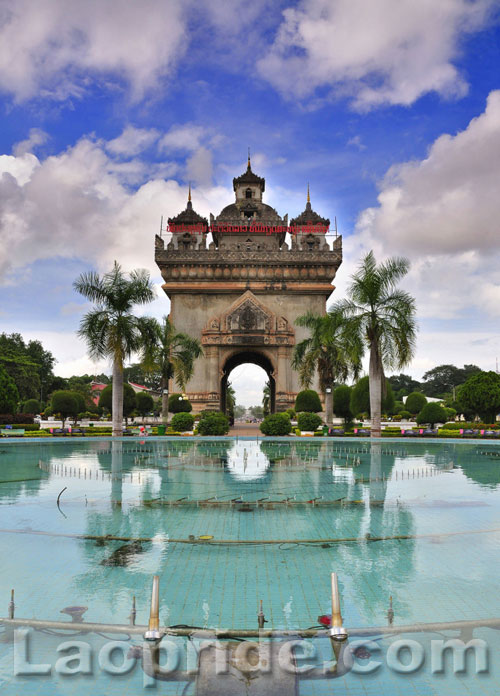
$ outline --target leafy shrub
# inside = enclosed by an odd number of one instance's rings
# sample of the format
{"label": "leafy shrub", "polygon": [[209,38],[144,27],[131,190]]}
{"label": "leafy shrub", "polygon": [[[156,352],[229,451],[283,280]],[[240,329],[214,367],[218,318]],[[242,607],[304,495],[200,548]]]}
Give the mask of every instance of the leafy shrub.
{"label": "leafy shrub", "polygon": [[13,424],[12,428],[15,429],[24,429],[26,432],[31,431],[36,431],[40,430],[40,424],[38,423],[31,423],[29,424]]}
{"label": "leafy shrub", "polygon": [[285,413],[288,413],[291,419],[294,419],[296,415],[296,412],[294,408],[289,408],[287,409],[286,409]]}
{"label": "leafy shrub", "polygon": [[24,434],[24,438],[29,438],[52,437],[52,435],[49,431],[45,430],[41,429],[43,430],[27,430]]}
{"label": "leafy shrub", "polygon": [[412,392],[407,398],[405,404],[405,409],[414,415],[418,414],[426,404],[427,402],[425,395],[420,392]]}
{"label": "leafy shrub", "polygon": [[15,414],[5,413],[0,415],[0,424],[5,425],[21,424],[19,425],[27,424],[33,424],[33,415],[25,413]]}
{"label": "leafy shrub", "polygon": [[291,431],[291,422],[288,413],[283,412],[281,413],[271,414],[265,417],[260,426],[260,430],[264,435],[279,436],[288,435]]}
{"label": "leafy shrub", "polygon": [[154,406],[154,402],[153,397],[149,394],[145,392],[140,392],[135,395],[136,401],[136,409],[139,414],[144,417],[144,416],[153,411]]}
{"label": "leafy shrub", "polygon": [[178,431],[183,432],[192,430],[194,422],[194,417],[192,414],[185,412],[176,413],[172,418],[171,423],[172,429]]}
{"label": "leafy shrub", "polygon": [[298,392],[295,403],[295,412],[311,412],[315,413],[323,411],[320,399],[317,392],[314,390],[309,389]]}
{"label": "leafy shrub", "polygon": [[198,424],[198,433],[201,435],[225,435],[229,430],[229,420],[223,413],[212,411],[213,412],[203,414]]}
{"label": "leafy shrub", "polygon": [[192,406],[191,402],[187,399],[182,398],[182,394],[178,393],[174,393],[169,396],[168,403],[168,407],[170,413],[192,412]]}
{"label": "leafy shrub", "polygon": [[303,412],[298,415],[298,428],[302,431],[316,431],[316,430],[322,422],[321,418],[315,413]]}
{"label": "leafy shrub", "polygon": [[433,427],[436,422],[445,423],[446,421],[446,413],[443,407],[439,404],[435,402],[432,402],[425,405],[417,416],[417,422],[419,425],[428,423]]}
{"label": "leafy shrub", "polygon": [[334,390],[333,397],[333,409],[336,416],[344,419],[344,424],[350,421],[353,415],[350,408],[351,388],[346,385],[340,385]]}
{"label": "leafy shrub", "polygon": [[448,421],[455,418],[457,414],[457,412],[454,408],[450,407],[445,407],[445,411],[447,418]]}
{"label": "leafy shrub", "polygon": [[23,411],[26,413],[35,414],[33,415],[39,414],[41,409],[40,402],[35,399],[30,399],[23,403]]}
{"label": "leafy shrub", "polygon": [[400,412],[399,415],[402,419],[407,419],[411,418],[411,414],[409,411],[405,410],[404,410]]}

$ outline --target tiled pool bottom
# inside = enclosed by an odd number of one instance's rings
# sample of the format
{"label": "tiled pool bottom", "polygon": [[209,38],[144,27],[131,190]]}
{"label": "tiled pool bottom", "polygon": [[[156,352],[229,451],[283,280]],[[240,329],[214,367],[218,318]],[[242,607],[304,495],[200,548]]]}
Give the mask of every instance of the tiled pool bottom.
{"label": "tiled pool bottom", "polygon": [[[1,554],[0,615],[6,615],[11,588],[15,588],[17,617],[60,620],[62,608],[76,604],[89,607],[84,620],[127,624],[134,594],[137,598],[137,623],[146,624],[152,574],[161,575],[161,624],[186,624],[200,627],[257,628],[258,602],[262,599],[268,628],[303,629],[317,624],[318,615],[330,612],[329,573],[339,574],[345,624],[350,627],[385,626],[390,595],[393,599],[394,625],[499,617],[500,449],[495,443],[384,442],[376,444],[349,441],[151,440],[135,441],[0,443],[0,550]],[[482,628],[473,635],[484,638],[490,647],[489,674],[433,675],[427,663],[416,674],[402,675],[383,667],[371,675],[348,674],[332,683],[301,681],[300,694],[440,694],[497,693],[499,642],[498,632]],[[4,693],[78,694],[88,692],[90,677],[13,677],[11,644],[0,644],[0,672]],[[92,693],[137,693],[145,687],[139,670],[119,678],[96,673]],[[182,693],[187,684],[163,683],[157,688],[166,693]]]}

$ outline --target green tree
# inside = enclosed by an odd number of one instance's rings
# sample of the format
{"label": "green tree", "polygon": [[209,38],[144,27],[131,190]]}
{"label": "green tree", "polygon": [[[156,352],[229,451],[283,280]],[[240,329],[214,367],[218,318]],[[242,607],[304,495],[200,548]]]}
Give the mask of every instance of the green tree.
{"label": "green tree", "polygon": [[235,391],[233,387],[230,382],[227,382],[226,387],[226,401],[225,399],[226,407],[226,413],[230,419],[234,420],[235,414],[234,416],[235,400]]}
{"label": "green tree", "polygon": [[198,424],[198,433],[205,436],[212,435],[216,436],[221,435],[225,435],[229,430],[229,419],[223,413],[217,412],[204,412]]}
{"label": "green tree", "polygon": [[410,376],[401,373],[398,375],[391,375],[388,380],[394,393],[399,398],[406,396],[415,391],[419,391],[421,388],[421,384]]}
{"label": "green tree", "polygon": [[181,432],[190,431],[193,429],[194,421],[194,416],[190,413],[183,412],[174,414],[171,423],[172,430]]}
{"label": "green tree", "polygon": [[157,372],[152,372],[146,371],[141,363],[134,363],[129,366],[124,368],[124,379],[125,381],[147,387],[154,390],[159,391],[161,387],[161,375]]}
{"label": "green tree", "polygon": [[[365,376],[358,381],[351,390],[351,395],[350,408],[352,413],[355,417],[365,413],[371,415],[371,403],[370,384],[369,377]],[[384,412],[388,414],[392,413],[394,409],[395,403],[394,395],[391,386],[386,379],[385,391],[385,395],[382,402],[381,407]]]}
{"label": "green tree", "polygon": [[162,392],[162,423],[168,423],[169,400],[168,395],[168,386],[169,380],[174,379],[184,392],[187,383],[193,374],[195,360],[203,354],[202,348],[199,340],[191,337],[184,333],[177,332],[174,326],[168,317],[164,317],[161,323],[154,319],[147,319],[147,328],[142,345],[142,357],[141,364],[147,374],[160,376],[160,388]]}
{"label": "green tree", "polygon": [[16,410],[19,399],[19,393],[14,380],[9,375],[3,366],[0,363],[0,414],[14,414]]}
{"label": "green tree", "polygon": [[142,416],[143,422],[145,416],[149,413],[153,411],[154,407],[154,402],[153,397],[149,394],[145,392],[139,392],[135,395],[136,401],[136,409],[138,413]]}
{"label": "green tree", "polygon": [[333,389],[336,382],[343,381],[352,373],[356,378],[359,374],[362,349],[362,344],[358,335],[346,332],[343,312],[334,307],[325,316],[315,315],[310,312],[297,318],[295,324],[309,329],[310,337],[303,340],[295,346],[292,361],[292,367],[298,371],[300,381],[302,386],[307,388],[311,386],[316,373],[318,374],[320,388],[325,397],[326,423],[331,424],[333,412]]}
{"label": "green tree", "polygon": [[40,402],[36,399],[29,399],[23,403],[22,408],[22,412],[35,415],[40,413],[41,407]]}
{"label": "green tree", "polygon": [[234,417],[238,419],[239,418],[243,417],[246,412],[246,408],[244,406],[236,404],[234,408]]}
{"label": "green tree", "polygon": [[346,424],[351,421],[353,415],[350,408],[351,392],[351,388],[346,385],[339,385],[334,392],[334,407],[336,416],[344,419],[344,423]]}
{"label": "green tree", "polygon": [[169,396],[168,401],[168,406],[167,415],[169,410],[173,413],[188,412],[192,412],[192,405],[190,401],[182,394],[178,393],[174,393]]}
{"label": "green tree", "polygon": [[76,424],[78,418],[78,414],[85,412],[87,407],[86,401],[83,394],[77,391],[71,391],[71,392],[75,398],[77,405],[77,411],[74,415],[74,424]]}
{"label": "green tree", "polygon": [[266,416],[260,425],[260,430],[264,435],[275,436],[284,436],[289,434],[292,428],[289,415],[285,412],[271,414]]}
{"label": "green tree", "polygon": [[22,401],[31,398],[44,399],[49,392],[49,388],[54,378],[52,371],[55,360],[54,356],[48,351],[44,349],[40,341],[33,340],[26,343],[20,333],[7,334],[3,332],[0,336],[0,362],[14,380],[18,389]]}
{"label": "green tree", "polygon": [[255,406],[250,406],[249,410],[252,416],[257,419],[263,418],[265,414],[264,413],[263,407],[259,405]]}
{"label": "green tree", "polygon": [[424,374],[423,378],[422,389],[426,395],[439,398],[444,397],[445,394],[451,393],[471,376],[480,372],[480,368],[474,365],[465,365],[462,369],[450,364],[444,364],[435,367]]}
{"label": "green tree", "polygon": [[416,334],[415,309],[415,300],[407,293],[397,288],[397,284],[409,271],[409,261],[403,258],[392,258],[378,265],[371,250],[363,259],[358,270],[352,277],[352,281],[348,291],[349,297],[336,305],[335,311],[340,311],[345,317],[345,331],[351,344],[361,340],[370,351],[369,367],[370,407],[372,424],[371,435],[379,438],[381,434],[381,420],[382,400],[386,390],[385,369],[400,369],[410,362],[414,353]]}
{"label": "green tree", "polygon": [[148,273],[144,270],[134,270],[127,276],[115,260],[113,269],[101,277],[95,272],[84,273],[74,282],[74,288],[87,299],[97,305],[84,316],[80,324],[79,335],[86,341],[90,356],[95,359],[110,358],[113,363],[113,401],[112,405],[113,435],[121,436],[124,411],[124,384],[123,375],[124,363],[133,353],[141,348],[146,327],[146,320],[133,315],[133,306],[147,304],[154,299],[154,290]]}
{"label": "green tree", "polygon": [[[132,414],[136,407],[136,394],[133,389],[129,384],[122,384],[122,418],[124,417],[127,425],[128,423],[128,419]],[[99,401],[99,407],[111,413],[114,405],[113,383],[101,391]],[[113,429],[114,427],[114,417],[113,419]]]}
{"label": "green tree", "polygon": [[466,411],[470,411],[479,416],[484,422],[491,423],[495,422],[497,416],[500,411],[500,375],[492,371],[487,372],[480,372],[472,375],[458,390],[458,402],[462,405],[462,409]]}
{"label": "green tree", "polygon": [[415,391],[410,394],[407,398],[405,404],[405,410],[408,410],[411,414],[415,415],[419,413],[426,404],[427,402],[425,395],[420,392]]}
{"label": "green tree", "polygon": [[436,423],[445,423],[447,420],[447,414],[442,405],[436,402],[431,402],[425,404],[418,415],[416,420],[419,425],[424,424],[429,424],[433,428]]}
{"label": "green tree", "polygon": [[66,419],[69,417],[76,417],[78,413],[78,402],[74,392],[66,390],[60,390],[53,393],[51,399],[51,408],[54,414],[60,414],[62,419],[62,427],[64,428]]}
{"label": "green tree", "polygon": [[271,408],[271,384],[268,379],[265,384],[263,391],[262,407],[263,415],[266,416],[270,414]]}
{"label": "green tree", "polygon": [[295,410],[297,413],[302,412],[313,412],[317,413],[322,411],[322,405],[319,396],[315,390],[309,389],[298,392],[295,403]]}
{"label": "green tree", "polygon": [[30,340],[26,347],[26,351],[27,357],[37,365],[37,370],[40,383],[40,391],[39,396],[42,401],[47,398],[53,381],[53,368],[55,363],[55,359],[51,352],[45,349],[40,341],[36,340]]}
{"label": "green tree", "polygon": [[302,431],[316,431],[322,422],[321,417],[314,413],[307,412],[299,413],[297,420],[298,428]]}

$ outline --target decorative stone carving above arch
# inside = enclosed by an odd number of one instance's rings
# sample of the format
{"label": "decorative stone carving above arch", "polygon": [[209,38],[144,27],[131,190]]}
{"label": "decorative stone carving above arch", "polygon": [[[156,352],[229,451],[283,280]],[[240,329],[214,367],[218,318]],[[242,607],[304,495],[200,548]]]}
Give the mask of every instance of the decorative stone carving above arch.
{"label": "decorative stone carving above arch", "polygon": [[278,316],[256,298],[252,291],[245,291],[227,310],[217,317],[212,317],[202,332],[202,344],[207,345],[219,345],[224,344],[253,346],[258,345],[295,345],[294,332],[285,318]]}

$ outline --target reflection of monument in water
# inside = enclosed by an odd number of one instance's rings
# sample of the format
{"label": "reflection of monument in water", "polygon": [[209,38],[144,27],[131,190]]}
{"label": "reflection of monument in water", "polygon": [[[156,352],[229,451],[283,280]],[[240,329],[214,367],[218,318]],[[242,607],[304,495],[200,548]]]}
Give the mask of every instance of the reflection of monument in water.
{"label": "reflection of monument in water", "polygon": [[[155,474],[147,496],[167,501],[185,498],[188,504],[176,506],[161,504],[145,507],[140,501],[120,507],[123,493],[121,471],[125,470],[125,481],[131,465],[123,466],[125,443],[118,442],[107,456],[112,478],[109,512],[88,510],[87,534],[104,539],[100,555],[116,560],[125,569],[133,563],[134,586],[149,586],[152,572],[182,579],[187,585],[215,555],[229,564],[225,573],[231,575],[233,563],[246,563],[250,554],[257,564],[261,558],[272,564],[273,571],[265,583],[278,582],[293,594],[299,587],[280,562],[286,558],[303,567],[306,577],[310,571],[308,559],[324,569],[324,577],[316,578],[320,586],[327,582],[330,570],[338,572],[361,616],[383,616],[390,594],[399,595],[398,589],[413,572],[414,541],[370,541],[383,531],[384,536],[410,535],[413,527],[412,515],[405,507],[386,500],[388,475],[396,456],[383,454],[381,444],[370,445],[370,451],[359,454],[362,463],[354,470],[344,464],[344,455],[334,453],[331,441],[315,442],[308,461],[304,461],[304,442],[275,443],[268,441],[253,444],[222,441],[211,447],[209,442],[189,440],[156,447],[151,443],[150,457],[159,465],[145,464]],[[239,522],[243,514],[246,531],[243,540],[266,537],[276,539],[318,539],[315,545],[227,546],[205,546],[201,543],[181,544],[169,541],[173,536],[188,539],[190,534],[215,534],[230,539],[240,539]],[[104,578],[112,578],[114,560],[103,564],[96,559],[94,543],[86,541],[85,550],[90,569],[76,580],[80,593],[98,585],[112,604],[116,588]],[[295,498],[295,503],[248,511],[243,506],[197,507],[196,500],[215,497],[222,502],[232,499],[254,500],[267,498],[278,501]],[[312,505],[313,498],[329,500],[344,498],[354,504]],[[384,588],[372,586],[375,566],[388,580]],[[246,447],[248,458],[259,454],[259,466],[245,466],[241,453]],[[108,534],[122,540],[112,543],[104,540]],[[132,545],[136,539],[145,539],[138,548]],[[342,480],[338,475],[344,465],[346,475]],[[176,621],[184,621],[186,617],[176,615]],[[186,552],[191,561],[185,566]],[[144,497],[144,484],[139,497]]]}

